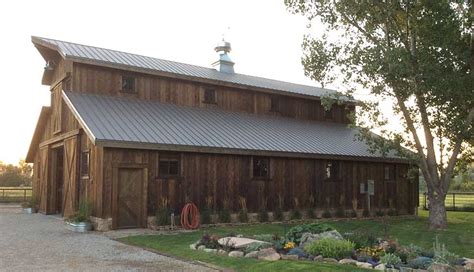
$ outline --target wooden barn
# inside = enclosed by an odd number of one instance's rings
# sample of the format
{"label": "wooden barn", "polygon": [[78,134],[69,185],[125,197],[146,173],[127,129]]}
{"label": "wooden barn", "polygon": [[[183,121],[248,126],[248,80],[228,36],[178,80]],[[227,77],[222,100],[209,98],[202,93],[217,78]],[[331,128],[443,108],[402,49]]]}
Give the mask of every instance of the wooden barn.
{"label": "wooden barn", "polygon": [[212,68],[202,67],[128,53],[33,36],[32,42],[46,62],[41,84],[50,86],[51,106],[42,109],[27,156],[27,161],[34,164],[34,193],[39,200],[39,209],[41,213],[69,216],[77,210],[79,201],[88,200],[93,203],[93,219],[98,229],[146,227],[148,218],[154,216],[163,199],[167,199],[171,208],[178,214],[186,201],[191,201],[201,208],[209,204],[214,211],[226,207],[234,212],[239,212],[239,198],[245,198],[249,212],[257,212],[265,207],[269,212],[280,206],[285,210],[314,208],[318,210],[351,209],[356,199],[358,209],[396,209],[399,214],[413,214],[418,204],[418,182],[408,178],[409,163],[393,154],[386,156],[369,153],[366,143],[354,139],[357,129],[348,127],[348,115],[356,110],[355,102],[350,100],[327,111],[321,104],[321,96],[335,91],[235,73],[233,63],[229,57],[230,44],[225,42],[216,47],[218,57]]}

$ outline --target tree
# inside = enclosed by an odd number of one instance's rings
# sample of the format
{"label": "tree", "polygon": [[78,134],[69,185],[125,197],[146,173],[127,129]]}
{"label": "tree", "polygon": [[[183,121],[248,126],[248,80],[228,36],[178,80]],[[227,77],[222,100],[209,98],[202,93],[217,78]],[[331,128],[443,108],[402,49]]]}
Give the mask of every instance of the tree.
{"label": "tree", "polygon": [[[304,37],[302,62],[307,76],[324,84],[334,81],[336,71],[343,75],[342,82],[349,87],[346,95],[351,95],[357,89],[367,89],[376,100],[361,103],[354,124],[364,127],[360,133],[373,149],[385,153],[392,148],[398,150],[400,156],[404,156],[416,162],[426,182],[430,208],[429,219],[431,229],[442,229],[448,227],[444,202],[457,160],[461,156],[473,156],[474,84],[474,1],[420,0],[285,0],[285,4],[291,12],[304,15],[311,21],[323,24],[323,34],[319,36],[309,34]],[[391,117],[380,110],[380,100],[393,101]],[[387,130],[390,119],[399,119],[403,129],[399,131]],[[415,152],[403,152],[405,146]],[[381,137],[374,137],[374,128]]]}
{"label": "tree", "polygon": [[20,160],[18,166],[10,164],[5,164],[0,161],[0,187],[12,187],[27,186],[31,186],[32,182],[32,167],[23,160]]}

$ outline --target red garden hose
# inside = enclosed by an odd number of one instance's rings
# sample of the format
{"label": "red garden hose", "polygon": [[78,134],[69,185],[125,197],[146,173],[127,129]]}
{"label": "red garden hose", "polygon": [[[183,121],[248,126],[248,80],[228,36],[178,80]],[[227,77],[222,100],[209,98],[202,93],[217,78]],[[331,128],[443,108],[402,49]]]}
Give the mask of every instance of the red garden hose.
{"label": "red garden hose", "polygon": [[181,225],[186,229],[196,229],[199,227],[200,223],[200,215],[199,210],[195,204],[191,202],[186,204],[182,210],[181,215]]}

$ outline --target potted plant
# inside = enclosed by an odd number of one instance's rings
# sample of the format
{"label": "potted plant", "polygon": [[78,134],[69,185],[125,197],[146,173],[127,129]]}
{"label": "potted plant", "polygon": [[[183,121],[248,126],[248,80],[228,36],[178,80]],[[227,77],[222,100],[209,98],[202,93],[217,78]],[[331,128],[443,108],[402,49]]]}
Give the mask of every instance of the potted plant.
{"label": "potted plant", "polygon": [[92,205],[90,201],[82,201],[79,203],[79,207],[77,212],[71,216],[65,219],[66,226],[70,229],[76,232],[86,232],[92,230],[92,225],[90,219],[92,209]]}
{"label": "potted plant", "polygon": [[33,196],[26,202],[22,203],[22,207],[24,212],[28,214],[36,213],[37,211],[37,200],[35,196]]}

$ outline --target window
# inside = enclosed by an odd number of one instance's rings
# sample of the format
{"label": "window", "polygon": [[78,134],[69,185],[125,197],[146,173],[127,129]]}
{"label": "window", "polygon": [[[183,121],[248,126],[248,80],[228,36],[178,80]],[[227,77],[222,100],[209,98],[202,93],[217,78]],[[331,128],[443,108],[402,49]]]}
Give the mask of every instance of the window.
{"label": "window", "polygon": [[135,78],[131,76],[122,76],[122,82],[121,91],[126,92],[135,92]]}
{"label": "window", "polygon": [[280,98],[276,96],[271,96],[270,105],[270,111],[273,112],[279,112],[280,110]]}
{"label": "window", "polygon": [[180,170],[179,172],[180,167],[179,162],[179,155],[175,154],[177,155],[165,154],[167,155],[162,155],[160,156],[159,165],[159,174],[161,177],[178,176],[179,176]]}
{"label": "window", "polygon": [[81,152],[81,162],[80,169],[81,177],[86,178],[90,177],[89,176],[90,155],[89,150],[88,150]]}
{"label": "window", "polygon": [[385,165],[384,168],[384,180],[387,181],[394,181],[395,179],[395,166],[393,165]]}
{"label": "window", "polygon": [[203,102],[206,103],[210,103],[215,104],[216,102],[216,91],[213,89],[205,89],[204,92],[204,98]]}
{"label": "window", "polygon": [[269,176],[269,160],[268,158],[256,157],[254,158],[253,159],[253,177],[256,178],[268,178]]}
{"label": "window", "polygon": [[331,108],[327,110],[325,108],[324,117],[326,119],[333,119],[333,107],[331,107]]}
{"label": "window", "polygon": [[333,181],[339,180],[341,179],[340,166],[339,162],[337,161],[330,161],[326,163],[325,174],[325,178],[328,180],[335,180]]}

